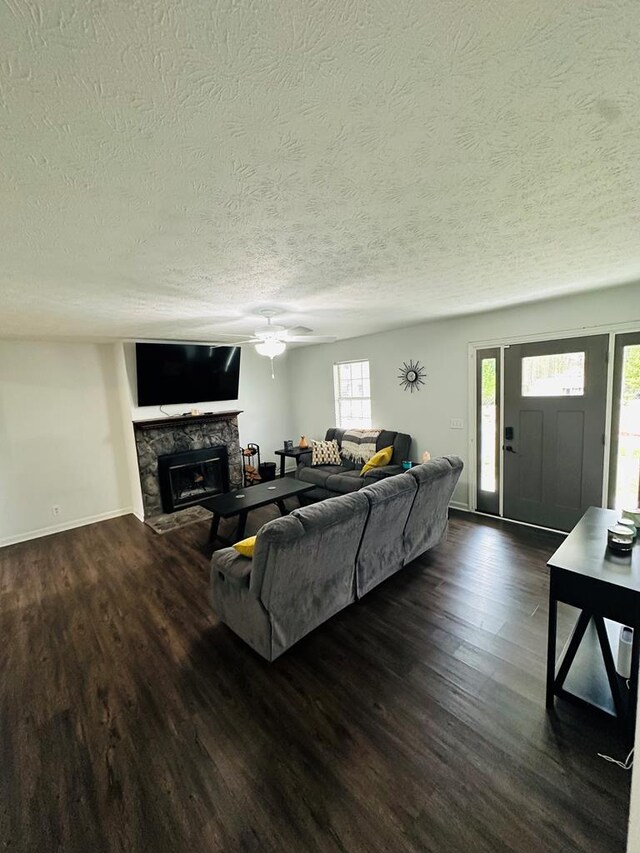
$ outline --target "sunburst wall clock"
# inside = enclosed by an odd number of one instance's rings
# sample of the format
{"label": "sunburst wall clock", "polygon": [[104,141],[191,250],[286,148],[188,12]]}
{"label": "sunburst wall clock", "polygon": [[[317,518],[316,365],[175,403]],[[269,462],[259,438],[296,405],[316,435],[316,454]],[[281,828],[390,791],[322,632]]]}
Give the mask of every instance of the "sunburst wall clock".
{"label": "sunburst wall clock", "polygon": [[423,367],[418,360],[414,363],[411,359],[408,365],[405,361],[399,369],[398,377],[400,380],[400,384],[406,392],[408,389],[412,393],[420,390],[420,386],[425,384],[423,377],[427,376]]}

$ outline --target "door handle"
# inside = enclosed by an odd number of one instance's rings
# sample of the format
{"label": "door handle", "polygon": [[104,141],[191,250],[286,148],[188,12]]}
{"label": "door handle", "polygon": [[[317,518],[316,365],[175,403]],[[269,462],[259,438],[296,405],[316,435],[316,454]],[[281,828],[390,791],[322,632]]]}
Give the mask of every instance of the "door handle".
{"label": "door handle", "polygon": [[512,446],[508,445],[504,447],[506,453],[507,452],[515,454],[516,454],[516,452],[513,448]]}

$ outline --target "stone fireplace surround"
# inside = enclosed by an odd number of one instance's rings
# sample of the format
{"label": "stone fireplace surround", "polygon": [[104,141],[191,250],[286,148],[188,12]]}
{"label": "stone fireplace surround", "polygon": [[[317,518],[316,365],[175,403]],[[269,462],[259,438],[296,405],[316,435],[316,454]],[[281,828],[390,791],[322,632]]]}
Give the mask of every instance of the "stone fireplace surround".
{"label": "stone fireplace surround", "polygon": [[145,520],[163,513],[158,472],[158,456],[222,445],[226,446],[229,460],[229,476],[231,487],[241,485],[241,460],[237,417],[241,411],[229,411],[192,416],[169,416],[164,418],[133,422]]}

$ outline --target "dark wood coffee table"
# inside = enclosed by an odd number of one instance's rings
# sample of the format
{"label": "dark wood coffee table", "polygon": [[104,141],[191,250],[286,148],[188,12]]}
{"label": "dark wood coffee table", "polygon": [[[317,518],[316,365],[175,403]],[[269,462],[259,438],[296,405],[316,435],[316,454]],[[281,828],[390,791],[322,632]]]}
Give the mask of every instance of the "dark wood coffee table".
{"label": "dark wood coffee table", "polygon": [[[273,503],[277,505],[282,515],[286,515],[288,511],[284,504],[284,500],[291,497],[298,497],[314,488],[313,484],[302,482],[288,476],[272,482],[266,482],[216,496],[203,501],[199,504],[213,513],[209,537],[210,545],[217,539],[225,545],[230,545],[240,540],[244,537],[247,516],[250,511]],[[220,536],[218,530],[220,519],[238,516],[238,525],[234,540],[230,540]]]}
{"label": "dark wood coffee table", "polygon": [[[616,716],[625,726],[627,736],[632,740],[637,703],[640,656],[640,542],[636,542],[629,556],[616,555],[607,548],[607,528],[616,522],[620,512],[591,506],[549,561],[550,577],[546,703],[549,709],[553,707],[555,696],[591,705]],[[581,611],[561,660],[556,669],[556,640],[557,606],[558,601],[572,605]],[[620,624],[634,628],[629,688],[616,671],[614,657],[617,653],[617,636]],[[604,669],[603,678],[597,677],[603,663]],[[616,644],[612,650],[611,638]],[[597,658],[601,656],[599,667]]]}

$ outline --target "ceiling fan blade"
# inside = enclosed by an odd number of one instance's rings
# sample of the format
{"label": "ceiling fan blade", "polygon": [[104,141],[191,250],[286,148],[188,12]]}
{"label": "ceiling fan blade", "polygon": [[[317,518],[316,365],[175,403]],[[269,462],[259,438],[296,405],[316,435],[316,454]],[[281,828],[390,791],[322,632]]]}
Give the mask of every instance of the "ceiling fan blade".
{"label": "ceiling fan blade", "polygon": [[240,338],[245,339],[249,333],[233,333],[215,332],[216,338]]}
{"label": "ceiling fan blade", "polygon": [[331,343],[337,340],[336,336],[301,335],[288,335],[283,340],[288,343],[306,343],[310,344],[321,343]]}
{"label": "ceiling fan blade", "polygon": [[298,326],[290,328],[286,329],[287,336],[299,337],[300,336],[306,336],[312,334],[313,329],[303,326]]}

